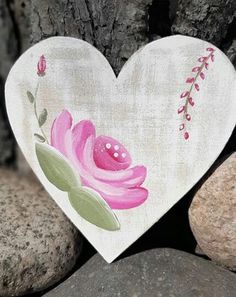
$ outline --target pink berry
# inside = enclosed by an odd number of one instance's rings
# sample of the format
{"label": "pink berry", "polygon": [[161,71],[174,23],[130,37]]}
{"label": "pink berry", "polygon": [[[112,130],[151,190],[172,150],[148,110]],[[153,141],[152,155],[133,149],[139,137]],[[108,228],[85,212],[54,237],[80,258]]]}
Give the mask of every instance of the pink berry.
{"label": "pink berry", "polygon": [[201,57],[197,60],[200,62],[204,62],[206,58],[207,57]]}
{"label": "pink berry", "polygon": [[189,95],[189,91],[184,91],[181,95],[180,97],[183,98]]}
{"label": "pink berry", "polygon": [[194,85],[196,90],[199,91],[200,89],[199,85],[197,83]]}
{"label": "pink berry", "polygon": [[179,127],[179,129],[180,131],[184,129],[185,127],[184,123],[183,125],[182,123]]}
{"label": "pink berry", "polygon": [[189,137],[189,133],[187,132],[185,132],[184,135],[185,140],[187,140]]}
{"label": "pink berry", "polygon": [[178,114],[182,113],[184,111],[185,107],[183,106],[181,106],[178,110]]}
{"label": "pink berry", "polygon": [[208,63],[205,63],[205,67],[208,71],[209,65]]}
{"label": "pink berry", "polygon": [[186,114],[186,118],[189,122],[191,120],[191,116],[188,114]]}
{"label": "pink berry", "polygon": [[200,69],[200,67],[194,67],[192,70],[192,72],[198,72]]}
{"label": "pink berry", "polygon": [[188,100],[190,105],[193,106],[194,106],[195,103],[194,102],[192,97],[191,96]]}
{"label": "pink berry", "polygon": [[205,75],[202,71],[200,74],[201,79],[204,80],[205,79]]}
{"label": "pink berry", "polygon": [[211,56],[211,60],[213,63],[215,59],[213,53]]}
{"label": "pink berry", "polygon": [[187,77],[186,83],[193,83],[194,82],[194,78],[193,77],[189,77],[188,79]]}

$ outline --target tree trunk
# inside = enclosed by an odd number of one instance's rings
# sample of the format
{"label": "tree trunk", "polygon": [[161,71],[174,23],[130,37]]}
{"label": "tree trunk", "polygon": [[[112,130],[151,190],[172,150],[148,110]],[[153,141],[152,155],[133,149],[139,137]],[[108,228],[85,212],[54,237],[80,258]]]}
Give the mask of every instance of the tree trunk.
{"label": "tree trunk", "polygon": [[32,0],[32,12],[31,16],[32,30],[32,42],[34,43],[46,37],[56,35],[71,36],[81,38],[92,44],[102,52],[109,61],[116,73],[118,73],[124,63],[130,56],[134,52],[141,46],[148,42],[148,10],[151,0],[104,0],[59,1],[55,0],[50,1],[44,0]]}
{"label": "tree trunk", "polygon": [[172,32],[176,34],[182,34],[200,38],[201,39],[206,40],[214,44],[219,47],[222,45],[222,42],[227,35],[228,29],[233,20],[236,15],[236,1],[234,0],[179,0],[179,6],[175,23],[172,28]]}
{"label": "tree trunk", "polygon": [[12,20],[11,13],[8,4],[7,0],[0,0],[0,55],[0,165],[10,163],[14,155],[14,143],[13,138],[10,132],[9,124],[8,124],[5,110],[4,97],[4,83],[8,72],[12,64],[17,56],[18,52],[15,33],[14,28],[14,24]]}
{"label": "tree trunk", "polygon": [[10,66],[19,54],[33,44],[45,38],[58,35],[82,38],[96,47],[106,56],[117,75],[128,58],[139,48],[151,40],[163,37],[172,34],[184,34],[208,40],[218,46],[227,53],[232,62],[236,64],[236,35],[234,31],[235,24],[236,4],[235,0],[136,0],[33,0],[0,0],[0,87],[1,91],[0,120],[0,164],[14,160],[14,144],[8,126],[3,101],[3,83]]}

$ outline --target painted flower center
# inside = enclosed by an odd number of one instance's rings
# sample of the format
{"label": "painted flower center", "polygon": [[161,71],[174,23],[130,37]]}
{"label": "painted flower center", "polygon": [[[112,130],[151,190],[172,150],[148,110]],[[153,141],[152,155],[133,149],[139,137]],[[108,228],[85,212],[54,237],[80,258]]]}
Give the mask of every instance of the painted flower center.
{"label": "painted flower center", "polygon": [[131,159],[130,155],[123,145],[116,140],[110,137],[106,136],[100,136],[96,138],[95,142],[93,155],[94,159],[95,162],[98,167],[109,170],[120,170],[125,169],[129,167],[131,163]]}

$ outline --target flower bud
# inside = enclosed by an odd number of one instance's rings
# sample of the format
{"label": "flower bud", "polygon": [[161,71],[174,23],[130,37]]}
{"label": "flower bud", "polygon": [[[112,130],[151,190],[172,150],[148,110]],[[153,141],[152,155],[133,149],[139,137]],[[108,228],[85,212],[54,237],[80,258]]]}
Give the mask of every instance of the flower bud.
{"label": "flower bud", "polygon": [[37,66],[37,71],[38,69],[37,73],[39,76],[43,76],[45,75],[46,65],[46,60],[43,54],[39,59]]}

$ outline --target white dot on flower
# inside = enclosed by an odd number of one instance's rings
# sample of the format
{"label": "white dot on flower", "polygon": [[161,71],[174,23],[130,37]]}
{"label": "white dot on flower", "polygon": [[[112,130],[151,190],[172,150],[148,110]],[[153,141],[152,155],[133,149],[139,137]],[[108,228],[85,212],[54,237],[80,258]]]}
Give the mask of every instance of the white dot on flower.
{"label": "white dot on flower", "polygon": [[116,158],[117,158],[119,154],[116,152],[112,155]]}
{"label": "white dot on flower", "polygon": [[111,148],[111,144],[109,143],[107,143],[106,146],[107,149],[110,149]]}
{"label": "white dot on flower", "polygon": [[115,145],[114,148],[115,150],[119,150],[119,145]]}
{"label": "white dot on flower", "polygon": [[126,157],[126,153],[122,153],[122,157],[125,158]]}

